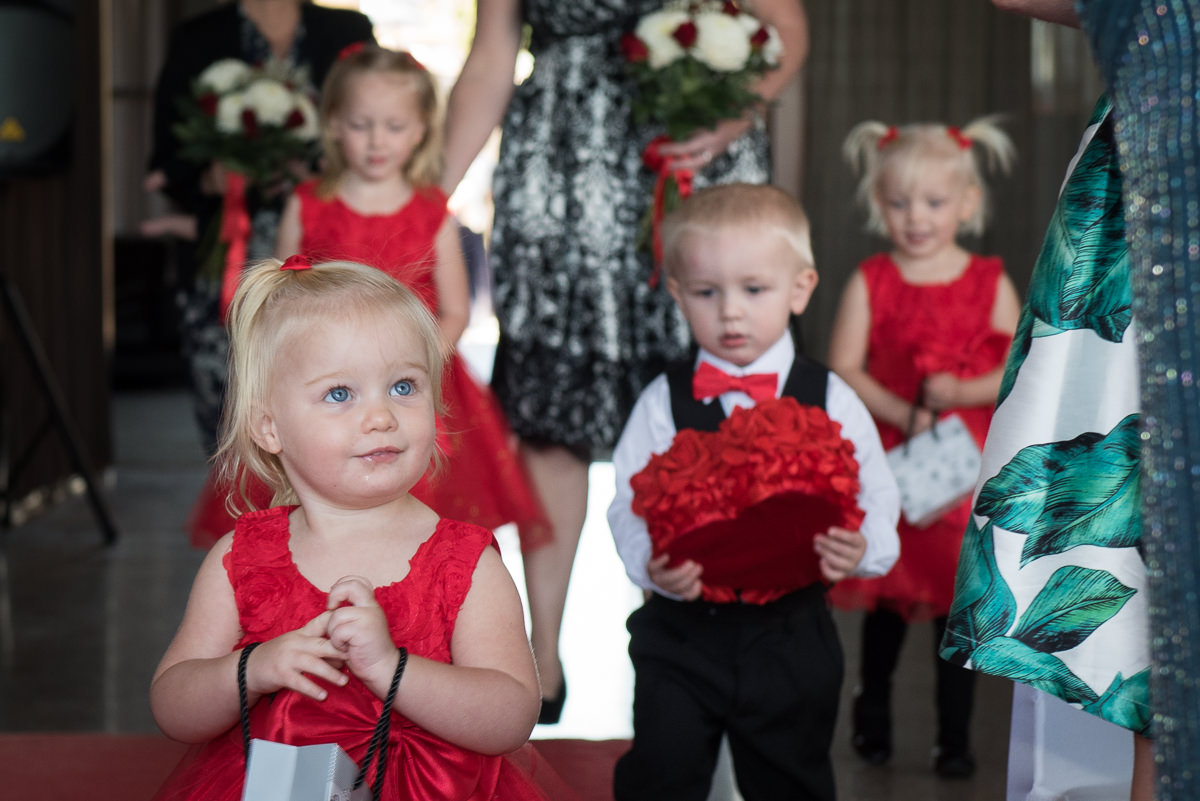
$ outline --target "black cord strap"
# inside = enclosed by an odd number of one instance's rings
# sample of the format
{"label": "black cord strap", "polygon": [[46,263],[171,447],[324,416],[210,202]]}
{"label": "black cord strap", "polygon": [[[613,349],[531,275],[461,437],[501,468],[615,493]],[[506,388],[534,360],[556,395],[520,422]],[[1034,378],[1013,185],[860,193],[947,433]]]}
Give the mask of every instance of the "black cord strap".
{"label": "black cord strap", "polygon": [[246,679],[247,664],[250,653],[261,643],[253,642],[244,646],[239,657],[237,668],[237,683],[239,695],[240,717],[245,756],[249,761],[250,737],[250,728],[248,698]]}
{"label": "black cord strap", "polygon": [[398,649],[398,662],[382,707],[381,714],[371,739],[365,759],[352,788],[357,790],[364,782],[372,762],[376,761],[376,771],[375,778],[371,785],[372,797],[373,801],[379,801],[386,768],[386,758],[391,718],[391,711],[401,678],[404,672],[408,657],[408,650],[401,645]]}

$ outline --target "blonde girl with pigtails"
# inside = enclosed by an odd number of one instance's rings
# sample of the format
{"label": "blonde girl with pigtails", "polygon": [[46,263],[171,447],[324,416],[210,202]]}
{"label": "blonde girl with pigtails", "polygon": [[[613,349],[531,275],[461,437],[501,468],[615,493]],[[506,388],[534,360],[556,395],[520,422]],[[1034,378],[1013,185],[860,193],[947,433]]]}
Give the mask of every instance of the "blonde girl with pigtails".
{"label": "blonde girl with pigtails", "polygon": [[[985,172],[1008,172],[1016,155],[1010,139],[991,116],[958,127],[937,123],[893,125],[877,121],[860,122],[846,137],[843,155],[859,175],[858,198],[868,213],[867,230],[888,239],[888,248],[864,260],[850,278],[842,294],[831,337],[829,366],[858,393],[875,419],[884,447],[891,448],[953,413],[959,415],[981,449],[1002,377],[1004,359],[1018,320],[1020,302],[999,258],[971,253],[958,242],[961,235],[982,234],[988,211]],[[836,606],[866,610],[862,632],[860,679],[852,714],[854,750],[868,763],[881,766],[892,757],[891,681],[910,622],[933,621],[936,643],[940,642],[951,605],[959,550],[970,512],[968,499],[922,527],[900,520],[901,557],[891,572],[880,579],[841,581],[830,593]],[[940,661],[934,652],[937,728],[933,765],[939,777],[967,778],[976,770],[968,736],[975,682],[972,672]]]}

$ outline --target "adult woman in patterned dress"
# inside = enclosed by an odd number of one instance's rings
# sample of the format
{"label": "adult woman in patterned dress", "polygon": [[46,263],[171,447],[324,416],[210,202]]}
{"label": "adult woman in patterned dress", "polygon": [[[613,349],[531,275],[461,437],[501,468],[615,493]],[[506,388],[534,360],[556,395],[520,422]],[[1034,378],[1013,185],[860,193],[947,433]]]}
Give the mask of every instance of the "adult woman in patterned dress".
{"label": "adult woman in patterned dress", "polygon": [[[557,722],[565,692],[557,644],[568,580],[586,510],[588,463],[608,455],[641,388],[670,361],[686,355],[688,331],[663,287],[650,285],[651,260],[636,244],[640,223],[652,193],[653,175],[642,166],[641,152],[658,131],[634,128],[630,120],[631,81],[627,78],[617,42],[643,15],[661,8],[662,0],[477,0],[476,39],[448,103],[445,190],[453,190],[495,126],[503,120],[499,162],[493,178],[495,209],[491,257],[495,283],[493,298],[501,330],[492,383],[516,433],[554,530],[555,543],[529,554],[525,565],[532,622],[532,642],[543,681],[543,722]],[[697,185],[735,181],[763,183],[770,179],[770,160],[761,107],[662,150],[698,172]],[[807,23],[800,0],[756,0],[743,8],[777,29],[785,48],[779,68],[763,76],[754,89],[767,101],[774,99],[793,78],[807,52]],[[528,79],[514,88],[512,77],[525,23],[530,26],[534,68]]]}
{"label": "adult woman in patterned dress", "polygon": [[[1148,801],[1153,795],[1154,771],[1151,741],[1149,606],[1139,473],[1143,451],[1137,344],[1139,323],[1133,313],[1132,265],[1127,236],[1127,207],[1113,104],[1106,95],[1097,104],[1064,184],[1033,273],[984,450],[980,481],[960,555],[954,601],[940,652],[947,661],[1028,685],[1132,732],[1134,753],[1130,799]],[[992,0],[1000,8],[1076,28],[1082,21],[1072,0]]]}
{"label": "adult woman in patterned dress", "polygon": [[[178,99],[191,93],[193,81],[213,62],[232,57],[255,65],[273,58],[283,61],[308,80],[313,97],[341,49],[354,42],[374,41],[371,21],[364,14],[351,10],[326,8],[300,0],[238,0],[187,19],[173,30],[155,90],[153,144],[145,186],[148,191],[162,191],[185,216],[172,215],[162,220],[149,221],[142,228],[149,235],[171,232],[202,236],[220,211],[225,176],[219,165],[200,165],[181,156],[181,143],[173,129],[180,119]],[[193,275],[196,266],[185,257],[185,296],[182,302],[182,339],[191,374],[195,414],[206,452],[213,453],[224,390],[228,341],[218,313],[219,280],[215,276]],[[268,191],[252,193],[251,230],[247,252],[251,260],[272,255],[280,212],[292,185],[283,184]]]}

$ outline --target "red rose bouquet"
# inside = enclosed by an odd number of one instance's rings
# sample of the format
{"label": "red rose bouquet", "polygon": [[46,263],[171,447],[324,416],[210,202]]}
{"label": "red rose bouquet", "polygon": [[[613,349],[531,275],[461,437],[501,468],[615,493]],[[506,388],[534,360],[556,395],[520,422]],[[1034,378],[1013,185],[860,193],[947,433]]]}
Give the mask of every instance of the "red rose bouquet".
{"label": "red rose bouquet", "polygon": [[703,127],[714,128],[719,121],[738,117],[763,100],[750,87],[759,76],[778,65],[782,46],[777,32],[731,2],[715,0],[671,0],[660,10],[641,17],[634,31],[623,36],[620,45],[638,90],[632,101],[634,123],[662,127],[666,135],[652,142],[643,157],[649,167],[659,174],[649,226],[655,238],[654,253],[657,262],[662,256],[657,240],[657,225],[662,215],[691,193],[691,171],[677,169],[657,151],[662,141],[681,141]]}
{"label": "red rose bouquet", "polygon": [[705,588],[719,587],[741,590],[791,590],[821,580],[812,538],[834,525],[857,530],[864,516],[857,503],[859,482],[853,444],[841,436],[841,426],[822,410],[786,397],[764,401],[752,408],[738,408],[713,432],[680,431],[669,449],[652,457],[644,469],[631,478],[634,512],[646,520],[655,555],[670,553],[674,564],[690,558],[702,565]]}
{"label": "red rose bouquet", "polygon": [[245,243],[250,227],[245,195],[247,189],[268,190],[287,180],[290,163],[307,161],[313,154],[320,133],[316,108],[309,94],[307,76],[273,61],[261,66],[252,66],[238,59],[223,59],[207,67],[194,82],[191,94],[180,99],[181,120],[174,128],[184,158],[201,164],[220,163],[226,170],[226,187],[221,221],[204,234],[201,243],[201,273],[213,276],[222,275],[222,314],[231,298],[245,258]]}

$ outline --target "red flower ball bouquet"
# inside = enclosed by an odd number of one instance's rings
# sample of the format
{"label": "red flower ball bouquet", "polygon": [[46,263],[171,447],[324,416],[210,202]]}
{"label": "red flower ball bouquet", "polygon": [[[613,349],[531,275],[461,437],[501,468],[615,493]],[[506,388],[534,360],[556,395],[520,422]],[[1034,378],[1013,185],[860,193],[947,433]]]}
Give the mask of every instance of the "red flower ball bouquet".
{"label": "red flower ball bouquet", "polygon": [[634,512],[646,520],[655,556],[669,552],[673,565],[691,559],[702,566],[705,589],[788,591],[822,580],[812,539],[834,525],[857,530],[864,516],[856,501],[860,486],[853,444],[841,436],[841,426],[820,409],[786,397],[762,402],[752,408],[738,408],[713,432],[680,431],[668,451],[653,456],[644,469],[631,478]]}

